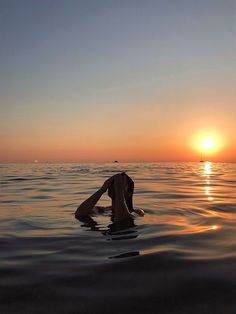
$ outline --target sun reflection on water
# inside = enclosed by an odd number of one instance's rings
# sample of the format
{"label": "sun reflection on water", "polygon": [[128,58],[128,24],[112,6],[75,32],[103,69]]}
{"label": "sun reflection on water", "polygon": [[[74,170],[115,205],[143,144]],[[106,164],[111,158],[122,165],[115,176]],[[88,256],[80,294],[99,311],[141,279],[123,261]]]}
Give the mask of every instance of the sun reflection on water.
{"label": "sun reflection on water", "polygon": [[208,186],[206,186],[205,189],[205,193],[206,195],[210,195],[210,190],[212,189]]}
{"label": "sun reflection on water", "polygon": [[203,173],[206,178],[205,180],[206,186],[204,187],[205,191],[205,194],[207,195],[207,199],[208,201],[212,201],[215,199],[212,196],[212,190],[210,186],[211,183],[210,178],[211,174],[212,176],[212,163],[210,162],[205,162],[204,166]]}
{"label": "sun reflection on water", "polygon": [[205,176],[208,176],[212,174],[212,163],[210,162],[205,162],[204,168],[204,172]]}

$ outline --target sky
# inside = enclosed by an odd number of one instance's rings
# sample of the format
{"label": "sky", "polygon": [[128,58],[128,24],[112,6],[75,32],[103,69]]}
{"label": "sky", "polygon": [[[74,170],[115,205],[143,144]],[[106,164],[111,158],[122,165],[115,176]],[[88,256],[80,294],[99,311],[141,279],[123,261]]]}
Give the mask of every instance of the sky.
{"label": "sky", "polygon": [[214,148],[204,151],[205,158],[214,161],[236,161],[235,47],[235,0],[98,0],[0,0],[0,97],[1,115],[0,120],[0,162],[31,162],[36,161],[62,162],[147,161],[198,161],[202,152],[201,141],[207,138],[214,141]]}

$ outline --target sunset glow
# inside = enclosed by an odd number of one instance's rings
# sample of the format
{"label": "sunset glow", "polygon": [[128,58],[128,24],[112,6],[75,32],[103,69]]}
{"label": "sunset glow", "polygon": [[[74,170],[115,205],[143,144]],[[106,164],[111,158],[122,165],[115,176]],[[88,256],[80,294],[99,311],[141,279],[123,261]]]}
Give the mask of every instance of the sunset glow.
{"label": "sunset glow", "polygon": [[2,78],[0,90],[1,115],[0,132],[1,149],[0,162],[89,162],[103,162],[117,160],[125,162],[148,161],[198,161],[202,152],[211,161],[234,161],[236,152],[234,42],[232,10],[230,5],[224,1],[215,3],[206,1],[203,6],[197,1],[189,0],[181,9],[177,1],[139,1],[137,4],[131,1],[113,1],[109,4],[93,0],[90,5],[82,1],[63,2],[55,9],[51,1],[32,1],[26,7],[29,12],[25,14],[25,6],[16,1],[14,5],[5,5],[7,14],[3,14],[1,28],[3,32],[0,56]]}
{"label": "sunset glow", "polygon": [[[216,158],[221,155],[229,144],[225,137],[221,134],[215,130],[204,130],[201,132],[199,132],[195,134],[192,138],[191,146],[194,151],[199,155],[200,154],[212,159],[212,158]],[[232,151],[234,146],[233,144],[232,149]]]}
{"label": "sunset glow", "polygon": [[213,140],[211,139],[207,139],[203,140],[202,144],[202,148],[206,150],[210,150],[210,149],[214,148],[214,144],[215,144]]}

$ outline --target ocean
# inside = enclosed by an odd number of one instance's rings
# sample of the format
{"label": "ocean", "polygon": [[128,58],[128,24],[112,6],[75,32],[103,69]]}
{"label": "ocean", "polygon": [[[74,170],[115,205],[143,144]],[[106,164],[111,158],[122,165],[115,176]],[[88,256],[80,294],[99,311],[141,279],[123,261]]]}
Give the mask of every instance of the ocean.
{"label": "ocean", "polygon": [[[128,163],[52,164],[48,163],[20,164],[1,164],[0,254],[0,314],[23,314],[46,313],[69,314],[143,313],[232,314],[236,314],[236,163],[170,163]],[[91,217],[87,222],[75,219],[74,214],[79,204],[99,188],[108,177],[124,170],[135,181],[134,206],[145,211],[145,217],[135,217],[133,226],[118,230],[113,227],[109,212]],[[98,205],[106,206],[110,205],[110,199],[104,194]]]}

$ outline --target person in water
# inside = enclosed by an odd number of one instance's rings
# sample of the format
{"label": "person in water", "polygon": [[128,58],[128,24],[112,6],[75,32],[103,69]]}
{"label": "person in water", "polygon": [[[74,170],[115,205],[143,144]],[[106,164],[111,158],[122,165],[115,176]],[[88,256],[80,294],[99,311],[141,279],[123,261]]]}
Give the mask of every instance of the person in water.
{"label": "person in water", "polygon": [[[106,180],[100,189],[90,196],[90,197],[80,204],[75,213],[75,216],[78,220],[82,217],[88,216],[99,213],[103,213],[105,209],[110,209],[112,212],[112,222],[117,223],[128,220],[133,220],[134,216],[133,217],[132,213],[136,213],[141,216],[145,215],[143,209],[134,209],[133,204],[134,181],[124,172],[115,175]],[[111,198],[112,204],[110,207],[95,206],[101,197],[108,190],[108,196]]]}

